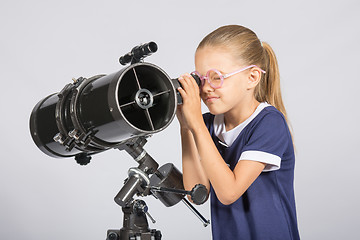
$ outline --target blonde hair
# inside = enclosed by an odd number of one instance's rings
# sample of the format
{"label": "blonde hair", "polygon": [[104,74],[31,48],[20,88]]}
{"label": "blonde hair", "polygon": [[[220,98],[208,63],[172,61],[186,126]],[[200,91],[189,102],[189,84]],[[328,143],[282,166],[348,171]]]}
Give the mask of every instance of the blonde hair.
{"label": "blonde hair", "polygon": [[249,65],[256,65],[267,72],[266,74],[262,74],[261,80],[254,90],[254,96],[257,101],[262,102],[267,102],[279,110],[284,116],[288,123],[287,115],[282,98],[280,86],[280,74],[276,56],[270,45],[265,42],[261,42],[253,31],[245,27],[237,25],[228,25],[219,28],[207,35],[199,44],[197,49],[207,46],[219,46],[229,48],[236,59],[238,59],[243,63]]}

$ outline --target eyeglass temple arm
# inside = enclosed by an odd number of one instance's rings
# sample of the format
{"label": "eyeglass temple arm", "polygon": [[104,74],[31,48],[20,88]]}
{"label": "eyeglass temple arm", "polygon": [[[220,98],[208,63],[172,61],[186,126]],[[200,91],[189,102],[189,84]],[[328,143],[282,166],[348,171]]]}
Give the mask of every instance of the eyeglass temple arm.
{"label": "eyeglass temple arm", "polygon": [[257,67],[259,68],[261,72],[265,73],[267,72],[263,70],[256,65],[251,65],[249,66],[248,66],[244,68],[239,70],[232,73],[227,74],[223,75],[223,78],[226,78],[236,74],[243,71],[253,67]]}

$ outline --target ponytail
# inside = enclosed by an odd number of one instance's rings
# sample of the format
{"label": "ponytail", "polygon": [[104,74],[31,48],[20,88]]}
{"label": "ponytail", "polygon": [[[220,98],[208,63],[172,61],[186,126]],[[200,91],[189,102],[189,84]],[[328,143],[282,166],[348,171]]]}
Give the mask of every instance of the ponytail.
{"label": "ponytail", "polygon": [[280,74],[277,59],[275,54],[273,50],[269,44],[265,42],[262,42],[264,58],[263,59],[263,67],[266,72],[262,77],[260,82],[255,89],[255,98],[260,102],[267,102],[272,105],[280,111],[284,116],[287,121],[287,114],[283,102],[281,93],[280,82]]}
{"label": "ponytail", "polygon": [[255,89],[255,97],[260,103],[265,101],[273,106],[282,113],[286,121],[289,126],[291,135],[293,136],[290,123],[289,123],[286,110],[282,99],[280,83],[280,74],[277,59],[275,53],[269,44],[263,41],[261,44],[263,48],[263,52],[264,56],[263,60],[263,67],[266,72],[262,77],[259,83]]}

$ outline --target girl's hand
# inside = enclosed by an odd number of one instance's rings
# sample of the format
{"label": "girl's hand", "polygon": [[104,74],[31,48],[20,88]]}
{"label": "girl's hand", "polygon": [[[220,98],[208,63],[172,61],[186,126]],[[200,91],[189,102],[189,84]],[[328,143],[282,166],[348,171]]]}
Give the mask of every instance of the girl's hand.
{"label": "girl's hand", "polygon": [[180,81],[182,87],[178,88],[183,100],[183,105],[178,106],[177,113],[177,117],[179,121],[182,128],[186,128],[193,132],[199,125],[199,124],[203,124],[203,119],[201,109],[201,103],[199,87],[196,82],[190,74],[183,74],[179,79],[179,83]]}

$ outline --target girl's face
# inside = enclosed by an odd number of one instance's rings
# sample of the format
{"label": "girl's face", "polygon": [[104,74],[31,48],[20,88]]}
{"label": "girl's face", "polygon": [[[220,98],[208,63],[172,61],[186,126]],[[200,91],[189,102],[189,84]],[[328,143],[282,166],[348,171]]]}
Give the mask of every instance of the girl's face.
{"label": "girl's face", "polygon": [[[223,85],[217,89],[213,88],[206,79],[200,91],[200,95],[203,101],[213,115],[227,113],[233,111],[237,111],[242,108],[247,106],[248,102],[254,100],[253,93],[253,86],[251,70],[249,69],[224,79]],[[247,66],[242,64],[231,55],[228,49],[220,47],[214,47],[206,46],[197,50],[195,57],[195,65],[196,69],[203,77],[211,69],[217,69],[222,74],[230,73]]]}

